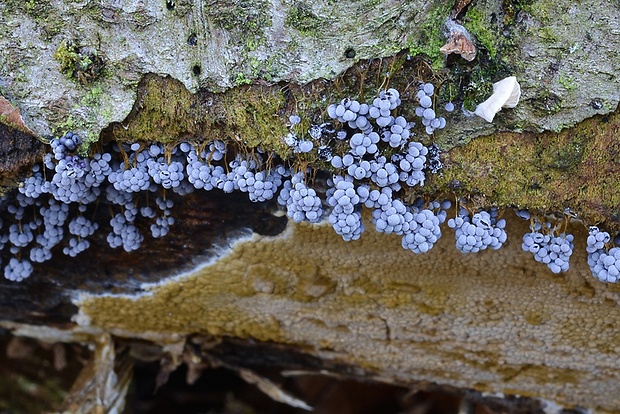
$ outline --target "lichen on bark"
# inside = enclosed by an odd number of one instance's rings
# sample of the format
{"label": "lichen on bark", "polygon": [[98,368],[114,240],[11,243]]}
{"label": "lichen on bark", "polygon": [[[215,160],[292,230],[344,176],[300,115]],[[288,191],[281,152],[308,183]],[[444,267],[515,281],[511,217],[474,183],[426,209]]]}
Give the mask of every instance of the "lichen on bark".
{"label": "lichen on bark", "polygon": [[[418,1],[399,4],[359,0],[353,8],[338,2],[268,2],[241,4],[223,1],[208,5],[177,1],[169,9],[165,2],[153,1],[123,5],[95,2],[84,5],[44,2],[33,4],[11,0],[0,5],[0,15],[3,31],[0,37],[2,94],[10,98],[25,114],[27,125],[40,136],[63,133],[70,129],[80,130],[92,141],[97,140],[100,131],[112,121],[120,121],[130,112],[139,80],[147,73],[172,76],[193,93],[203,87],[215,93],[248,81],[289,82],[305,83],[321,77],[332,79],[360,59],[386,57],[406,48],[413,54],[425,54],[436,70],[443,66],[445,60],[435,48],[444,42],[442,24],[452,4],[448,1]],[[617,10],[610,4],[593,0],[577,3],[540,1],[524,2],[481,0],[469,5],[462,18],[483,53],[476,62],[480,85],[469,92],[468,105],[481,98],[485,88],[509,70],[520,79],[524,92],[524,102],[512,118],[501,123],[501,128],[513,129],[560,130],[593,115],[612,112],[618,104],[618,67]],[[64,45],[71,44],[101,58],[106,66],[104,72],[89,87],[67,78],[54,54]],[[451,133],[465,142],[472,137],[492,132],[493,126],[461,120]],[[468,79],[459,76],[457,64],[448,70],[458,83]],[[602,105],[597,110],[590,105],[594,99]],[[457,90],[468,86],[460,83]]]}

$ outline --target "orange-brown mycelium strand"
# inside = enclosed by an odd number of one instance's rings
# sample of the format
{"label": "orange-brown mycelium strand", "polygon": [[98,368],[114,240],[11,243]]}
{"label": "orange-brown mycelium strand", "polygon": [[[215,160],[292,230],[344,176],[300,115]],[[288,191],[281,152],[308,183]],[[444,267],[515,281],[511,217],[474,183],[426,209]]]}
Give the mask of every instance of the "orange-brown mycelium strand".
{"label": "orange-brown mycelium strand", "polygon": [[492,392],[503,392],[542,397],[568,405],[578,405],[609,410],[620,405],[617,380],[620,369],[620,331],[615,327],[620,316],[618,287],[600,283],[592,278],[586,262],[585,246],[586,230],[581,225],[572,226],[576,244],[569,272],[556,276],[521,249],[521,237],[527,230],[527,223],[508,214],[508,242],[501,250],[465,255],[455,249],[453,232],[444,227],[444,235],[429,253],[416,255],[401,248],[400,237],[382,235],[368,228],[359,241],[345,243],[329,226],[292,225],[287,233],[276,238],[260,237],[238,242],[227,255],[195,272],[149,288],[151,294],[136,298],[83,296],[79,302],[81,320],[118,334],[140,335],[197,333],[233,336],[298,345],[319,356],[334,358],[372,370],[378,375],[404,381],[411,379],[433,381]]}

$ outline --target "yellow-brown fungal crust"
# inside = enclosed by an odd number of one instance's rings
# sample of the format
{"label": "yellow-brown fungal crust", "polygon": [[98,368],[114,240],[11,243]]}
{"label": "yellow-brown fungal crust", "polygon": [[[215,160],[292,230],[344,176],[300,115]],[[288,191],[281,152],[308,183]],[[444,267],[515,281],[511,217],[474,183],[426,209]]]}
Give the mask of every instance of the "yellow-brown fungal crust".
{"label": "yellow-brown fungal crust", "polygon": [[297,345],[320,357],[333,358],[406,383],[407,379],[428,380],[486,391],[539,396],[567,405],[580,405],[609,411],[620,406],[617,381],[620,365],[619,287],[596,282],[588,269],[585,250],[586,229],[579,225],[568,226],[575,235],[575,250],[568,273],[554,276],[545,265],[535,262],[531,254],[521,251],[521,235],[528,231],[528,224],[509,213],[507,231],[509,240],[501,250],[465,255],[455,249],[453,233],[449,229],[429,253],[417,255],[401,248],[399,236],[386,236],[368,228],[359,241],[345,243],[328,225],[292,225],[284,235],[240,241],[217,261],[187,275],[149,288],[150,293],[141,297],[97,297],[85,295],[78,301],[81,322],[119,334],[172,340],[184,334],[195,333],[232,336]]}

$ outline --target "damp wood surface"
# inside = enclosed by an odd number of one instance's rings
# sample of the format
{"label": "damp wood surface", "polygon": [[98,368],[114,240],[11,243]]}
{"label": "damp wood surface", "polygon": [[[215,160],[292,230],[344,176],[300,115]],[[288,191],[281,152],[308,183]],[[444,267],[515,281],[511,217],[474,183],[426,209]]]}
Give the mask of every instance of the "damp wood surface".
{"label": "damp wood surface", "polygon": [[381,236],[369,228],[358,242],[345,243],[327,226],[293,225],[283,236],[254,238],[238,242],[215,262],[171,281],[147,287],[146,294],[134,296],[82,296],[77,304],[81,312],[76,320],[83,326],[100,328],[121,336],[158,338],[162,342],[190,333],[230,336],[291,345],[321,358],[359,366],[374,376],[406,381],[409,377],[486,391],[548,398],[566,406],[585,406],[609,411],[620,405],[617,394],[618,353],[618,288],[593,281],[587,266],[584,247],[585,229],[575,228],[576,251],[569,271],[557,277],[521,249],[519,235],[527,231],[527,223],[509,216],[509,240],[501,250],[464,255],[455,249],[453,238],[446,234],[428,254],[416,255],[401,248],[399,237]]}

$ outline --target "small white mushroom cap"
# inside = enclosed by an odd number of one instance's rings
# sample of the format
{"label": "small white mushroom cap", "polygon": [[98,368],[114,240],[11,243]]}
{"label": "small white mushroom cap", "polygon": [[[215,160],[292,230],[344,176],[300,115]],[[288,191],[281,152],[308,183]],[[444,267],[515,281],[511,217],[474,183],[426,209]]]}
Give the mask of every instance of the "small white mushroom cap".
{"label": "small white mushroom cap", "polygon": [[493,94],[486,100],[477,106],[474,112],[474,114],[479,116],[488,122],[492,122],[495,115],[498,112],[503,108],[513,108],[518,104],[521,94],[520,86],[515,76],[511,76],[493,84]]}

